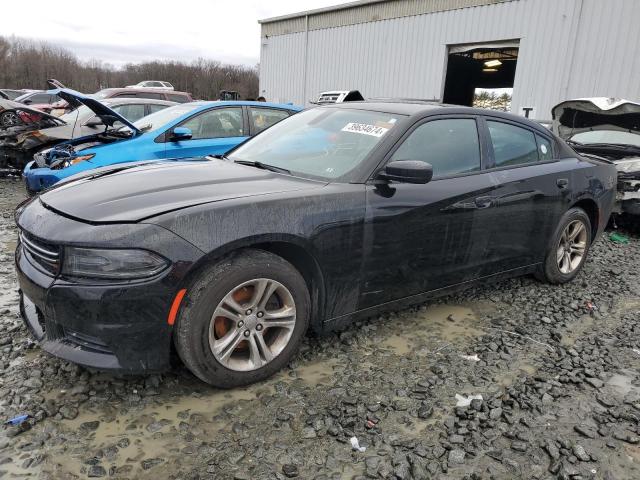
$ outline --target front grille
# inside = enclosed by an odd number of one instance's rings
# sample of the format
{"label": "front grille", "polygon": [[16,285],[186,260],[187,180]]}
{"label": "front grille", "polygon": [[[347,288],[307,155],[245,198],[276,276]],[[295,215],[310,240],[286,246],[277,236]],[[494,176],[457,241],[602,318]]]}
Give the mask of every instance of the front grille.
{"label": "front grille", "polygon": [[60,247],[37,239],[32,235],[21,230],[19,238],[20,243],[27,257],[35,267],[47,273],[55,275],[59,273],[60,267]]}
{"label": "front grille", "polygon": [[81,348],[83,350],[106,354],[113,354],[112,350],[108,346],[107,344],[99,340],[98,338],[75,331],[65,327],[64,330],[64,338],[65,342]]}

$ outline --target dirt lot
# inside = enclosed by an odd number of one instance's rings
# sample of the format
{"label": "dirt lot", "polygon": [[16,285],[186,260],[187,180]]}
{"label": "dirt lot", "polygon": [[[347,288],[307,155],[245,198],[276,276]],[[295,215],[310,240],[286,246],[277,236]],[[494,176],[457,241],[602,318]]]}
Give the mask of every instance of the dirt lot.
{"label": "dirt lot", "polygon": [[[17,236],[11,211],[23,196],[21,183],[0,179],[0,385],[0,413],[2,421],[24,413],[31,415],[29,422],[0,430],[0,477],[13,478],[71,479],[92,477],[174,479],[341,479],[384,478],[511,479],[515,478],[640,479],[640,238],[630,235],[630,244],[615,244],[606,236],[595,245],[585,269],[572,284],[550,287],[528,277],[480,287],[438,301],[358,323],[340,334],[308,339],[296,359],[275,378],[246,389],[222,391],[205,386],[183,369],[160,375],[131,378],[90,371],[47,356],[31,340],[18,315],[17,285],[12,261]],[[482,395],[467,406],[455,407],[471,395]],[[365,451],[352,449],[350,437],[356,437]]]}

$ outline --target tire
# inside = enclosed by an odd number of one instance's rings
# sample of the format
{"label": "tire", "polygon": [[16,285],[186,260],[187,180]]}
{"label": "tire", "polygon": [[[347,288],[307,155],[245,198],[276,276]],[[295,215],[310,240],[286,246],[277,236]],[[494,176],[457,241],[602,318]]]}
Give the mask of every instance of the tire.
{"label": "tire", "polygon": [[[584,210],[575,207],[568,210],[562,217],[552,237],[546,252],[543,264],[535,276],[542,281],[553,284],[560,284],[568,282],[574,279],[583,267],[588,254],[592,239],[592,232],[590,219]],[[584,233],[579,233],[575,243],[566,247],[566,241],[569,236],[563,237],[568,228],[578,224],[582,225]],[[569,254],[568,262],[566,256],[569,251],[574,251],[575,246],[575,251],[579,251],[579,247],[583,247],[583,252],[579,260],[576,254]],[[560,260],[559,256],[561,249],[561,239],[564,247],[564,254]]]}
{"label": "tire", "polygon": [[21,124],[22,122],[17,114],[13,111],[9,111],[0,115],[0,126],[7,128],[15,126]]}
{"label": "tire", "polygon": [[[174,340],[178,354],[185,365],[193,374],[208,384],[222,388],[229,388],[246,385],[266,379],[285,366],[297,351],[308,327],[310,312],[309,292],[304,278],[291,264],[282,258],[269,252],[253,249],[247,249],[231,255],[203,271],[187,290],[174,330]],[[280,322],[290,324],[291,328],[273,326],[277,319],[266,319],[280,312],[290,313],[293,304],[293,324],[288,316]],[[252,307],[255,296],[267,297],[264,308],[259,305]],[[264,283],[264,292],[276,289],[272,294],[256,295]],[[229,343],[233,350],[218,347],[232,337]],[[232,314],[227,317],[218,315],[228,311]],[[235,303],[235,310],[229,306]],[[245,337],[238,341],[238,335]]]}

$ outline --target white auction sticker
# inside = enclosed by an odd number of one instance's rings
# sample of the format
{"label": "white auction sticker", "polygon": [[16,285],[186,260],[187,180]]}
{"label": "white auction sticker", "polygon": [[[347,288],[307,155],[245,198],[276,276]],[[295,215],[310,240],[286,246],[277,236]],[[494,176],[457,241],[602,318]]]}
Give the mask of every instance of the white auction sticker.
{"label": "white auction sticker", "polygon": [[355,123],[349,123],[341,130],[346,132],[357,133],[379,137],[385,134],[389,129],[387,128],[367,124]]}

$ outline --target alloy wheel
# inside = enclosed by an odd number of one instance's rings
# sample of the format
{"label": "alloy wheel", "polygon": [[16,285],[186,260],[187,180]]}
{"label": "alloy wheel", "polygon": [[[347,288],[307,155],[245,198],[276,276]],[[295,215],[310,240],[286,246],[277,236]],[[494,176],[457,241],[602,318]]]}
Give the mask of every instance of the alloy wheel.
{"label": "alloy wheel", "polygon": [[576,270],[582,262],[586,253],[587,243],[587,232],[586,225],[580,220],[574,220],[566,226],[560,238],[557,248],[557,264],[561,273],[565,274],[569,274]]}
{"label": "alloy wheel", "polygon": [[3,114],[0,118],[0,123],[5,127],[10,127],[18,125],[20,122],[20,120],[18,116],[15,112],[10,111]]}
{"label": "alloy wheel", "polygon": [[272,279],[260,278],[242,283],[229,292],[216,307],[209,326],[209,346],[215,358],[228,369],[239,371],[249,371],[258,369],[269,363],[285,349],[292,335],[296,322],[296,306],[291,292],[282,284]]}

